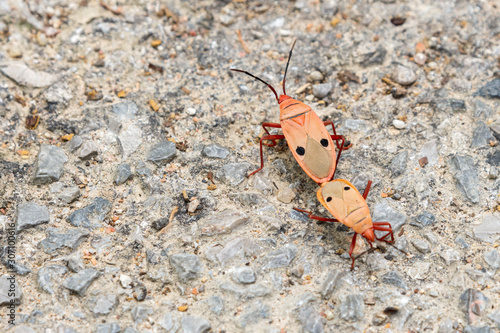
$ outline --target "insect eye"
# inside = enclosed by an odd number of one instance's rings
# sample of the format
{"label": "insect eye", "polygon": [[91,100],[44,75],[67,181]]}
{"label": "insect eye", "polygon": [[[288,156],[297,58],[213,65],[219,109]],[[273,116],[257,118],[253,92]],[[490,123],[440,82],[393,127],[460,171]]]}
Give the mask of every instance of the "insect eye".
{"label": "insect eye", "polygon": [[301,156],[302,156],[305,154],[305,150],[304,147],[298,146],[296,149],[297,154]]}
{"label": "insect eye", "polygon": [[327,197],[326,201],[329,202],[332,200],[332,197]]}
{"label": "insect eye", "polygon": [[347,190],[346,191],[351,189],[349,188],[351,187],[347,186],[343,188],[345,189],[343,190]]}
{"label": "insect eye", "polygon": [[323,147],[328,147],[329,142],[328,141],[327,139],[322,139],[320,142]]}

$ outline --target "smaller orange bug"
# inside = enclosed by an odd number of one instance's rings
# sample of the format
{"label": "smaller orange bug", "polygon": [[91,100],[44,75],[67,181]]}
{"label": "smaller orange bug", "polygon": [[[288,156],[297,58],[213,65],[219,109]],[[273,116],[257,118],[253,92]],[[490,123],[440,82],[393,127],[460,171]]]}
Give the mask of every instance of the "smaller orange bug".
{"label": "smaller orange bug", "polygon": [[[317,192],[317,198],[321,203],[336,219],[314,216],[311,212],[296,208],[293,209],[302,212],[307,213],[309,218],[321,221],[330,222],[339,222],[353,229],[355,233],[353,237],[349,251],[349,255],[352,260],[351,271],[354,267],[355,258],[352,255],[356,242],[357,234],[361,234],[366,240],[372,249],[373,247],[372,243],[376,240],[383,241],[390,243],[394,242],[394,237],[391,224],[387,222],[372,222],[366,199],[372,183],[373,182],[369,181],[362,196],[359,192],[349,181],[341,179],[337,179],[332,181],[321,184]],[[385,231],[388,233],[381,237],[376,237],[374,231]],[[386,239],[390,234],[391,240]]]}
{"label": "smaller orange bug", "polygon": [[[272,123],[264,122],[262,126],[267,135],[264,135],[260,140],[260,152],[261,166],[256,170],[247,176],[251,176],[264,168],[263,151],[263,144],[269,147],[276,146],[276,140],[285,138],[290,149],[295,158],[304,171],[315,181],[320,184],[329,181],[334,178],[334,174],[343,148],[347,150],[350,146],[344,148],[345,137],[336,134],[335,126],[332,121],[327,121],[323,122],[311,108],[305,104],[286,95],[285,86],[287,71],[292,54],[296,39],[291,48],[286,66],[283,82],[283,95],[278,96],[275,90],[270,84],[248,72],[237,69],[230,70],[244,73],[265,84],[271,89],[275,96],[280,108],[280,123]],[[284,135],[270,135],[268,128],[281,128]],[[329,134],[326,127],[331,124],[334,135]],[[339,152],[337,156],[332,140],[336,140],[336,145]],[[267,144],[263,143],[263,141],[270,141],[273,143]]]}

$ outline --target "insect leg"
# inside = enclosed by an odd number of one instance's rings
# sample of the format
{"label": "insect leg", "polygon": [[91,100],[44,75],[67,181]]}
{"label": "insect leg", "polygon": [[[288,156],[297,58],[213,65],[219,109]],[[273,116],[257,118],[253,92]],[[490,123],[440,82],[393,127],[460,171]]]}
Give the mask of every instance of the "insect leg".
{"label": "insect leg", "polygon": [[[271,135],[267,128],[281,128],[281,124],[277,123],[269,123],[266,122],[262,123],[262,125],[263,128],[269,137],[269,135]],[[275,140],[272,140],[272,144],[265,144],[266,146],[271,147],[275,146],[277,144]]]}
{"label": "insect leg", "polygon": [[261,164],[260,168],[249,174],[247,177],[249,177],[261,170],[264,166],[263,155],[263,149],[262,144],[263,146],[263,141],[268,140],[275,140],[284,138],[284,135],[266,135],[268,136],[263,136],[260,140],[260,154]]}
{"label": "insect leg", "polygon": [[322,217],[313,215],[311,212],[301,209],[294,207],[293,209],[300,212],[307,213],[309,218],[320,221],[329,222],[338,222],[338,220],[336,219]]}
{"label": "insect leg", "polygon": [[370,190],[372,182],[373,181],[369,180],[363,194],[363,198],[366,200],[368,194]]}
{"label": "insect leg", "polygon": [[354,233],[349,251],[349,256],[351,257],[352,261],[351,270],[355,269],[354,268],[355,259],[356,259],[352,254],[355,247],[357,235],[357,233]]}
{"label": "insect leg", "polygon": [[[337,137],[341,137],[345,139],[344,137],[336,134],[335,125],[334,127],[333,121],[329,120],[331,121],[325,121],[323,122],[325,127],[329,125],[331,125],[334,134],[335,135],[331,136],[333,140],[336,140],[337,144],[337,148],[340,149],[339,145],[339,141],[337,141],[341,138],[334,138],[334,136]],[[346,147],[344,147],[344,150],[348,150],[352,145],[353,144],[350,144]],[[342,143],[342,148],[344,144],[345,143]]]}
{"label": "insect leg", "polygon": [[[382,240],[388,242],[394,242],[394,237],[392,227],[389,222],[373,222],[373,228],[374,230],[383,231],[387,231],[387,234],[379,238],[376,239],[378,240]],[[391,240],[390,241],[386,240],[386,236],[387,238],[390,234],[391,238]],[[388,227],[383,227],[383,226],[387,226]]]}

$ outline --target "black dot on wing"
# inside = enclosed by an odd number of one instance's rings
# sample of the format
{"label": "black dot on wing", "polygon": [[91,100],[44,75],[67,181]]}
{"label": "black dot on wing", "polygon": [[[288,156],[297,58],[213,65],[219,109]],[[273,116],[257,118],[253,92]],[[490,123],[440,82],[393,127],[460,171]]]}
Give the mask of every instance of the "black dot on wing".
{"label": "black dot on wing", "polygon": [[327,197],[326,201],[329,202],[332,200],[332,197]]}
{"label": "black dot on wing", "polygon": [[347,190],[346,191],[351,189],[349,188],[351,187],[347,186],[343,188],[345,189],[343,190]]}
{"label": "black dot on wing", "polygon": [[298,146],[296,149],[297,154],[301,156],[302,156],[305,154],[305,150],[304,147]]}
{"label": "black dot on wing", "polygon": [[328,147],[329,143],[327,139],[322,139],[320,142],[323,147]]}

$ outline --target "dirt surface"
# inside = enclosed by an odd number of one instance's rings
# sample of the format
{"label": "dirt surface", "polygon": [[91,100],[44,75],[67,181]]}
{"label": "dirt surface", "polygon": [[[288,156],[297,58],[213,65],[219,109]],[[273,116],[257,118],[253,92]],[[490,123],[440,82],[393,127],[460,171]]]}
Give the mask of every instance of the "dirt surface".
{"label": "dirt surface", "polygon": [[[413,332],[497,332],[500,328],[500,254],[500,176],[500,5],[494,1],[184,1],[137,1],[113,2],[45,0],[20,2],[0,0],[0,241],[2,245],[0,276],[0,327],[13,332]],[[276,147],[264,148],[265,169],[249,178],[245,176],[259,166],[259,139],[263,134],[261,122],[279,122],[279,107],[272,92],[263,84],[229,68],[244,69],[270,83],[280,93],[288,52],[297,38],[286,79],[288,95],[310,106],[324,120],[333,120],[337,132],[353,144],[342,153],[335,177],[350,181],[362,193],[369,179],[374,181],[367,199],[373,220],[391,223],[396,243],[377,242],[373,250],[357,259],[352,272],[348,252],[354,232],[341,224],[317,222],[292,209],[298,207],[331,218],[316,198],[317,184],[304,173],[282,139]],[[9,299],[16,301],[14,326],[9,324]],[[369,249],[368,243],[358,236],[356,255]],[[15,297],[8,296],[10,275],[16,276]],[[15,233],[15,249],[9,246]]]}

